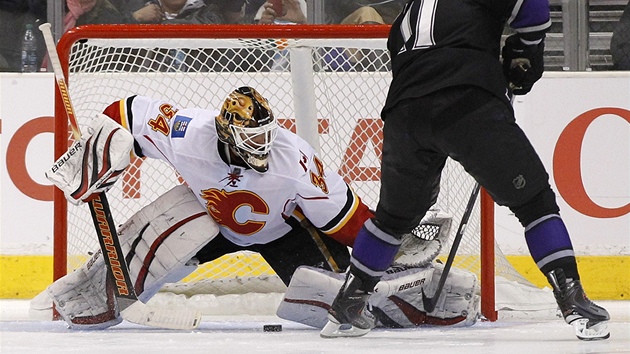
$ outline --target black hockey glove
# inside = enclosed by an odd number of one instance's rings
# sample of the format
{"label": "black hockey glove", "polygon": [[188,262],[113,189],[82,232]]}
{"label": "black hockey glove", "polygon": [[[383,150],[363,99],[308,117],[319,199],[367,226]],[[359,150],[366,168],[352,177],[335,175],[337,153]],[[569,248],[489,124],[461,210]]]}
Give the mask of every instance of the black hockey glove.
{"label": "black hockey glove", "polygon": [[544,38],[538,45],[527,45],[522,42],[519,36],[516,34],[508,37],[502,50],[503,66],[503,72],[508,81],[511,90],[514,95],[525,95],[530,91],[536,81],[541,78],[544,70],[544,62],[543,58],[544,50]]}

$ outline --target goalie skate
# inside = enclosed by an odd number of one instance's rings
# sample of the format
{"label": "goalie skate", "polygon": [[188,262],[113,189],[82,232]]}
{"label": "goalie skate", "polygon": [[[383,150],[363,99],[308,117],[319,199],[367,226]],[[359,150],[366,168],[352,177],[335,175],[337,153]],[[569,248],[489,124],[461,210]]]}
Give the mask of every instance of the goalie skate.
{"label": "goalie skate", "polygon": [[610,337],[610,333],[607,327],[607,322],[610,318],[608,312],[603,308],[592,302],[586,295],[579,280],[572,280],[567,282],[563,269],[557,269],[547,274],[549,281],[553,288],[553,292],[562,314],[566,322],[574,327],[576,336],[581,340],[602,340]]}

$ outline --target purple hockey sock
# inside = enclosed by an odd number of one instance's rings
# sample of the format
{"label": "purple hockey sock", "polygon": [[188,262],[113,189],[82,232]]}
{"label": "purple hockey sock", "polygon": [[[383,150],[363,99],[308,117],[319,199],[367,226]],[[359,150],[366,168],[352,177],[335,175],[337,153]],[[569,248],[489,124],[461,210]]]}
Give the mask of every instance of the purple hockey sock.
{"label": "purple hockey sock", "polygon": [[531,223],[525,230],[525,237],[531,255],[538,267],[545,274],[554,269],[559,268],[564,269],[568,278],[578,279],[577,268],[573,247],[566,227],[559,215],[548,215]]}
{"label": "purple hockey sock", "polygon": [[367,220],[359,232],[354,242],[351,262],[357,268],[368,275],[374,277],[380,277],[391,264],[401,244],[401,240],[380,230],[371,220]]}

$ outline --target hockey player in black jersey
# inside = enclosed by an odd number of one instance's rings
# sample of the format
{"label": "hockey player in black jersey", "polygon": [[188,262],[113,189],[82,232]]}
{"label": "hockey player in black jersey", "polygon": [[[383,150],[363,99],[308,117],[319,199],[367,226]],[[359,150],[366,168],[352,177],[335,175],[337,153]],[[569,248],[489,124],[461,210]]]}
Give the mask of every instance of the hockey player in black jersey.
{"label": "hockey player in black jersey", "polygon": [[[329,311],[329,323],[321,332],[322,337],[357,336],[368,333],[375,320],[366,305],[375,285],[390,264],[399,247],[402,235],[409,233],[437,198],[440,175],[448,157],[458,161],[489,193],[497,204],[509,207],[524,227],[525,238],[533,259],[548,279],[565,320],[574,327],[578,338],[588,340],[608,338],[608,311],[587,299],[581,284],[571,240],[562,218],[544,166],[528,139],[516,123],[509,95],[526,95],[542,75],[545,34],[550,25],[548,0],[413,0],[408,2],[393,24],[389,35],[388,46],[392,62],[393,78],[381,116],[384,121],[384,136],[380,198],[374,218],[367,220],[356,239],[346,280]],[[501,37],[507,23],[516,33],[508,37],[501,50]]]}

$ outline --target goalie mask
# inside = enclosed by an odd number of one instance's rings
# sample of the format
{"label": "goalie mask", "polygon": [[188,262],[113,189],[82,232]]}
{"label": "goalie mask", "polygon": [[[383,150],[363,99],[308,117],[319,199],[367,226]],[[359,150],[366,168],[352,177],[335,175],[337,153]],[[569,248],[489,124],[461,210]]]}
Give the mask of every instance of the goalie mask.
{"label": "goalie mask", "polygon": [[219,114],[215,120],[219,140],[231,146],[247,165],[256,171],[262,173],[268,171],[268,158],[272,143],[277,134],[277,123],[266,99],[259,94],[255,89],[245,86],[237,89],[228,95]]}

